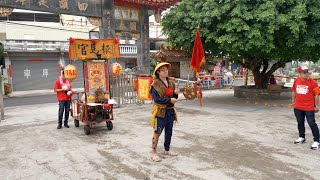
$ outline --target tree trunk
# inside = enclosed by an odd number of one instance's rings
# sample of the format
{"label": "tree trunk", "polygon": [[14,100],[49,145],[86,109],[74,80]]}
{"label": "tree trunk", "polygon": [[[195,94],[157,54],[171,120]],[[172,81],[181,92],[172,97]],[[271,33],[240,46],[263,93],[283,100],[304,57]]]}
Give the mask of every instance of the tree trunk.
{"label": "tree trunk", "polygon": [[269,74],[264,71],[266,71],[264,67],[264,70],[260,71],[261,65],[259,66],[257,66],[252,69],[252,71],[254,78],[255,84],[255,88],[260,89],[266,89],[268,84],[268,82],[270,75],[267,75]]}
{"label": "tree trunk", "polygon": [[269,76],[265,74],[265,75],[261,77],[259,76],[254,75],[255,87],[258,89],[266,89],[268,86],[268,84],[270,76]]}
{"label": "tree trunk", "polygon": [[244,71],[243,75],[244,81],[243,82],[246,87],[248,84],[248,71],[247,67]]}
{"label": "tree trunk", "polygon": [[285,63],[281,62],[283,63],[278,62],[272,65],[272,67],[267,71],[269,64],[268,62],[264,61],[263,64],[263,69],[264,70],[260,71],[261,65],[254,67],[252,70],[254,77],[255,84],[255,88],[260,89],[267,89],[269,82],[269,80],[272,74],[279,68],[284,67]]}
{"label": "tree trunk", "polygon": [[[289,62],[292,60],[285,60],[279,61],[273,64],[269,70],[268,71],[269,64],[269,60],[267,59],[257,59],[251,58],[246,61],[238,61],[241,65],[251,70],[253,74],[255,83],[255,88],[262,89],[267,89],[270,77],[274,71],[275,72],[278,68],[283,68],[287,62]],[[261,67],[263,67],[262,71],[261,72]]]}

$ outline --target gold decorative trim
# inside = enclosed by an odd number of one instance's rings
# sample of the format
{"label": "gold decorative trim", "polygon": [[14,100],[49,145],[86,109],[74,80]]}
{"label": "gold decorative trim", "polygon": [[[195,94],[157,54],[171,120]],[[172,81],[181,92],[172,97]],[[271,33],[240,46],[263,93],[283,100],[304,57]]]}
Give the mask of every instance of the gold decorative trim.
{"label": "gold decorative trim", "polygon": [[0,17],[5,17],[9,16],[12,12],[14,8],[11,8],[0,6]]}
{"label": "gold decorative trim", "polygon": [[93,25],[96,26],[100,26],[98,27],[102,26],[102,18],[96,17],[87,17],[89,22]]}
{"label": "gold decorative trim", "polygon": [[160,23],[161,19],[161,13],[162,13],[161,9],[158,9],[156,13],[154,14],[155,20],[156,23]]}
{"label": "gold decorative trim", "polygon": [[124,20],[135,21],[139,21],[140,18],[139,9],[123,7],[115,6],[114,13],[114,15],[115,19]]}
{"label": "gold decorative trim", "polygon": [[133,31],[137,31],[137,25],[136,24],[138,23],[134,22],[130,22],[130,30]]}

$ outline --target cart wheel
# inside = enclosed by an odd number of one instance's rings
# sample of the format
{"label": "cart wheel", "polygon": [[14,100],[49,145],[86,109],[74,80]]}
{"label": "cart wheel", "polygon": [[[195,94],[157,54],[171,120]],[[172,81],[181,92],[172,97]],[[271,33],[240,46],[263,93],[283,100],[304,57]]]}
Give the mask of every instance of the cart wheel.
{"label": "cart wheel", "polygon": [[113,128],[113,123],[110,121],[106,122],[106,123],[108,130],[112,130]]}
{"label": "cart wheel", "polygon": [[140,106],[144,104],[144,101],[142,100],[138,100],[137,99],[136,104]]}
{"label": "cart wheel", "polygon": [[75,119],[74,120],[75,127],[79,127],[79,120]]}
{"label": "cart wheel", "polygon": [[87,124],[85,127],[84,125],[84,131],[86,135],[89,135],[90,133],[90,128]]}

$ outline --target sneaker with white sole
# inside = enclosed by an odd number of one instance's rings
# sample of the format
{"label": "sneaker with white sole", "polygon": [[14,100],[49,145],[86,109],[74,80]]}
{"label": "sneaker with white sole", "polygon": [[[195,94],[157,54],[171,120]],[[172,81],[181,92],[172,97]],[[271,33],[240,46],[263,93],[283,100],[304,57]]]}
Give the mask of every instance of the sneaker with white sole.
{"label": "sneaker with white sole", "polygon": [[311,149],[316,150],[320,148],[320,143],[316,141],[315,140],[311,146]]}
{"label": "sneaker with white sole", "polygon": [[298,138],[298,139],[294,141],[294,144],[301,144],[306,142],[305,138],[301,137]]}

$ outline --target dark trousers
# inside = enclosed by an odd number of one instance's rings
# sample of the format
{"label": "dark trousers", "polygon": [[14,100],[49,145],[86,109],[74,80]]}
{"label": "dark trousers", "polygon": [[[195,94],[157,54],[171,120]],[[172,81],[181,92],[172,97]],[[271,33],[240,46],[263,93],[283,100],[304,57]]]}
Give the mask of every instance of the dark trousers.
{"label": "dark trousers", "polygon": [[296,117],[298,125],[299,135],[299,137],[301,137],[305,138],[305,116],[310,127],[315,141],[319,142],[319,130],[315,120],[315,115],[314,111],[304,111],[294,108],[294,113]]}
{"label": "dark trousers", "polygon": [[65,111],[65,115],[64,118],[65,116],[64,124],[68,124],[69,113],[70,109],[70,101],[59,101],[59,107],[58,120],[58,124],[62,124],[62,120],[64,111]]}
{"label": "dark trousers", "polygon": [[163,118],[157,117],[157,130],[155,131],[157,134],[161,134],[163,129],[165,130],[165,135],[164,146],[166,151],[169,151],[170,149],[171,140],[173,128],[174,118],[174,110],[172,109],[167,109],[166,112],[165,118]]}

